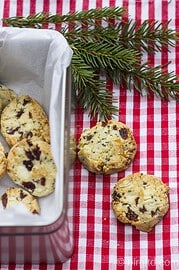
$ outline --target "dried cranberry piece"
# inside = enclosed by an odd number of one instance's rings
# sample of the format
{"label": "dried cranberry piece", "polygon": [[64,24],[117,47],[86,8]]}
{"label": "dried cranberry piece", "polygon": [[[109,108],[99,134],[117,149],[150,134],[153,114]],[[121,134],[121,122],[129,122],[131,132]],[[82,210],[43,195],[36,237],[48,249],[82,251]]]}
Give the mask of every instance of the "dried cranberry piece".
{"label": "dried cranberry piece", "polygon": [[29,172],[30,171],[31,171],[33,167],[33,162],[30,160],[24,160],[23,163]]}
{"label": "dried cranberry piece", "polygon": [[38,145],[36,145],[36,147],[32,150],[34,157],[36,160],[40,160],[40,157],[41,153],[40,149]]}
{"label": "dried cranberry piece", "polygon": [[113,130],[117,130],[117,125],[113,125]]}
{"label": "dried cranberry piece", "polygon": [[32,213],[35,214],[40,214],[35,210],[34,209]]}
{"label": "dried cranberry piece", "polygon": [[142,213],[146,212],[147,210],[145,206],[143,204],[143,207],[139,208],[139,211]]}
{"label": "dried cranberry piece", "polygon": [[45,186],[46,180],[45,176],[44,178],[43,176],[40,180],[41,185],[44,186]]}
{"label": "dried cranberry piece", "polygon": [[22,182],[22,185],[26,188],[32,190],[30,191],[34,191],[35,187],[35,184],[29,181],[30,182]]}
{"label": "dried cranberry piece", "polygon": [[126,128],[121,128],[119,131],[120,135],[124,140],[128,138],[128,133]]}
{"label": "dried cranberry piece", "polygon": [[126,213],[126,217],[130,220],[137,221],[138,220],[138,216],[129,206],[128,208],[128,212]]}
{"label": "dried cranberry piece", "polygon": [[23,193],[22,189],[20,192],[20,198],[23,199],[24,199],[27,195]]}
{"label": "dried cranberry piece", "polygon": [[31,140],[29,139],[27,139],[27,142],[30,147],[34,145],[33,144]]}
{"label": "dried cranberry piece", "polygon": [[91,140],[93,136],[89,134],[89,135],[86,136],[87,141],[90,141]]}
{"label": "dried cranberry piece", "polygon": [[159,210],[158,206],[154,212],[152,209],[151,214],[152,218],[153,216],[157,215],[157,213]]}
{"label": "dried cranberry piece", "polygon": [[139,199],[139,197],[136,197],[135,201],[136,205],[138,205]]}
{"label": "dried cranberry piece", "polygon": [[23,102],[23,106],[24,106],[29,103],[31,102],[31,98],[29,97],[25,97],[27,98],[24,98]]}
{"label": "dried cranberry piece", "polygon": [[21,108],[16,114],[16,118],[19,119],[24,112],[23,108],[22,110]]}
{"label": "dried cranberry piece", "polygon": [[30,151],[25,151],[25,153],[28,159],[33,160],[34,160],[34,157],[32,151],[28,150]]}
{"label": "dried cranberry piece", "polygon": [[104,121],[102,121],[101,124],[102,127],[105,127],[108,123]]}
{"label": "dried cranberry piece", "polygon": [[120,201],[120,198],[123,197],[119,194],[121,193],[118,193],[115,189],[112,195],[112,199],[115,201]]}
{"label": "dried cranberry piece", "polygon": [[8,132],[6,133],[12,135],[17,131],[18,131],[20,127],[16,127],[16,128],[13,129],[13,128],[9,130],[5,131]]}
{"label": "dried cranberry piece", "polygon": [[30,132],[27,132],[26,137],[27,138],[31,138],[33,135],[32,131],[28,131]]}
{"label": "dried cranberry piece", "polygon": [[4,193],[2,196],[2,204],[4,208],[6,208],[8,200],[7,193]]}

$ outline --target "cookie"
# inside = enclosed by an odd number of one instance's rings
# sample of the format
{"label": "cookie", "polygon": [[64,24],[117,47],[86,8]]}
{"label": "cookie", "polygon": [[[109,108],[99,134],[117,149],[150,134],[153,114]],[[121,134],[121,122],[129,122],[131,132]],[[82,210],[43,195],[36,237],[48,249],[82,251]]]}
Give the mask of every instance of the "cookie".
{"label": "cookie", "polygon": [[10,102],[16,98],[16,94],[14,90],[8,88],[2,84],[0,84],[0,114],[1,114],[3,110]]}
{"label": "cookie", "polygon": [[4,209],[9,208],[18,204],[18,203],[22,203],[30,212],[34,214],[39,214],[40,212],[40,208],[37,199],[34,197],[27,191],[21,188],[9,187],[4,193],[1,197],[1,202]]}
{"label": "cookie", "polygon": [[92,128],[88,128],[83,131],[80,137],[78,145],[78,157],[81,162],[85,168],[92,172],[99,174],[110,174],[122,171],[126,169],[131,163],[135,157],[136,151],[137,146],[133,135],[131,130],[123,123],[112,120],[105,122],[99,122],[94,126]]}
{"label": "cookie", "polygon": [[7,172],[10,177],[16,184],[29,191],[33,195],[39,197],[45,196],[53,192],[55,183],[56,171],[56,167],[52,155],[50,146],[47,142],[39,140],[39,141],[32,139],[23,139],[11,148],[8,154],[7,159]]}
{"label": "cookie", "polygon": [[34,138],[38,138],[47,142],[51,141],[50,140],[49,127],[49,122],[47,116],[42,108],[38,102],[34,99],[27,95],[23,95],[18,98],[12,101],[6,106],[1,115],[1,132],[6,140],[10,147],[12,146],[24,138],[28,138],[32,137]]}
{"label": "cookie", "polygon": [[5,151],[3,146],[0,142],[0,177],[3,177],[4,176],[6,172],[7,162]]}
{"label": "cookie", "polygon": [[124,223],[128,223],[136,227],[136,229],[146,232],[151,231],[154,226],[158,223],[167,212],[169,208],[169,203],[168,199],[169,187],[165,184],[158,178],[156,176],[139,173],[135,173],[119,180],[114,187],[112,194],[112,207],[115,214],[118,220]]}

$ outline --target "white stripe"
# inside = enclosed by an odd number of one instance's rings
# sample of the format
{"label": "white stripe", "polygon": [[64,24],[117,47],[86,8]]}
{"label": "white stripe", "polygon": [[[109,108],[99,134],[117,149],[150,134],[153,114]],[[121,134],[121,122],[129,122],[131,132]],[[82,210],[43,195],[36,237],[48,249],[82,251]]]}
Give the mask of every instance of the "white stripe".
{"label": "white stripe", "polygon": [[30,11],[30,0],[26,0],[23,4],[23,8],[22,12],[24,13],[21,15],[25,17],[29,15]]}
{"label": "white stripe", "polygon": [[43,0],[39,0],[41,1],[36,1],[35,9],[35,13],[38,13],[43,11]]}
{"label": "white stripe", "polygon": [[[158,138],[162,137],[161,128],[161,103],[160,99],[155,99],[154,102],[154,131],[156,128],[157,139],[154,135],[154,150],[158,153],[160,153],[161,144],[160,139],[158,142]],[[162,226],[162,222],[160,222],[155,228],[155,240],[156,238],[155,245],[156,259],[154,262],[156,265],[156,269],[163,269],[163,265],[161,263],[163,260],[163,248],[162,231],[163,227]],[[155,175],[160,178],[161,178],[162,174],[161,169],[161,164],[162,160],[161,159],[161,154],[159,158],[155,158],[155,156],[154,155],[154,160],[155,168],[154,166]],[[156,1],[155,2],[155,20],[161,21],[162,16],[161,11],[162,10],[160,2]],[[155,65],[157,65],[161,64],[161,52],[157,53],[154,60]]]}
{"label": "white stripe", "polygon": [[16,0],[12,1],[14,2],[10,1],[9,2],[9,17],[11,17],[16,16],[17,2]]}
{"label": "white stripe", "polygon": [[63,1],[62,8],[62,14],[66,14],[69,13],[70,9],[70,0],[65,0],[67,1]]}

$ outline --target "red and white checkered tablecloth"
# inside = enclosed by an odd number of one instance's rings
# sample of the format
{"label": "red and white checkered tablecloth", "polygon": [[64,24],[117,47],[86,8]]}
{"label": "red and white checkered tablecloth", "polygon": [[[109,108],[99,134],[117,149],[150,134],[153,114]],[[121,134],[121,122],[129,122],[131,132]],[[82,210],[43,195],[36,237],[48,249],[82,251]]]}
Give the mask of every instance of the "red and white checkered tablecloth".
{"label": "red and white checkered tablecloth", "polygon": [[[132,129],[138,145],[137,155],[131,166],[124,172],[107,176],[95,176],[84,169],[77,160],[70,174],[68,215],[70,224],[74,231],[75,248],[72,257],[63,264],[49,265],[43,264],[35,265],[31,264],[19,265],[1,265],[1,269],[45,269],[52,270],[56,269],[69,270],[115,270],[120,269],[131,270],[139,270],[154,269],[158,270],[179,269],[179,198],[179,111],[179,105],[174,101],[169,102],[163,101],[156,97],[144,95],[143,97],[136,92],[130,92],[111,85],[119,108],[119,114],[116,118],[125,123]],[[149,233],[140,232],[130,226],[119,223],[116,219],[111,208],[111,190],[118,179],[126,175],[138,171],[153,174],[159,177],[170,186],[170,210],[161,222]],[[147,19],[165,21],[172,19],[170,26],[179,30],[179,1],[145,0],[76,0],[5,0],[0,0],[0,18],[19,15],[25,16],[43,11],[53,14],[60,13],[64,14],[70,11],[85,10],[92,8],[110,6],[126,6],[131,18],[142,20]],[[169,60],[171,61],[170,69],[179,74],[179,46],[167,53],[163,50],[155,56],[151,56],[151,61],[155,64],[164,63]],[[82,130],[95,124],[95,120],[90,120],[87,114],[81,112],[78,107],[72,117],[72,128],[77,138],[78,138]]]}

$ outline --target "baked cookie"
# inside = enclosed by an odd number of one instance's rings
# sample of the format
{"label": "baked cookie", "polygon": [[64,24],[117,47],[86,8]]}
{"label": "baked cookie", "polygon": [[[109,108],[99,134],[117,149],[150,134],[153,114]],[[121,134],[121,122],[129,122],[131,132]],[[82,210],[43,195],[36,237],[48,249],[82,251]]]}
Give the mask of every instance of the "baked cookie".
{"label": "baked cookie", "polygon": [[154,176],[141,173],[135,173],[119,180],[114,187],[112,194],[112,207],[116,216],[118,220],[124,223],[128,223],[135,226],[139,230],[146,232],[151,231],[154,226],[158,223],[167,212],[169,208],[169,204],[168,197],[169,187],[165,184],[158,178]]}
{"label": "baked cookie", "polygon": [[16,94],[15,91],[8,88],[2,84],[0,84],[0,115],[1,113],[6,106],[14,99],[16,98]]}
{"label": "baked cookie", "polygon": [[24,188],[29,191],[33,195],[39,197],[45,196],[53,192],[54,188],[56,173],[56,167],[52,155],[50,146],[47,142],[40,140],[39,141],[32,139],[23,139],[11,148],[8,154],[7,161],[7,172],[11,179],[18,185]]}
{"label": "baked cookie", "polygon": [[98,122],[94,127],[86,129],[81,134],[78,145],[78,155],[79,159],[86,169],[92,172],[99,174],[109,174],[122,171],[126,169],[130,164],[134,158],[136,153],[136,148],[137,148],[135,140],[131,130],[123,123],[112,120],[105,122]]}
{"label": "baked cookie", "polygon": [[7,162],[5,151],[3,146],[0,142],[0,177],[3,177],[4,176],[6,172]]}
{"label": "baked cookie", "polygon": [[34,197],[27,191],[21,188],[9,187],[4,193],[1,197],[1,202],[4,209],[9,208],[19,203],[22,203],[30,212],[34,214],[39,214],[40,212],[40,208],[37,199]]}
{"label": "baked cookie", "polygon": [[6,106],[1,115],[1,131],[9,146],[12,146],[24,138],[38,138],[47,142],[51,141],[50,140],[49,128],[49,124],[47,116],[38,102],[34,99],[27,95],[23,95],[16,99],[15,99]]}

